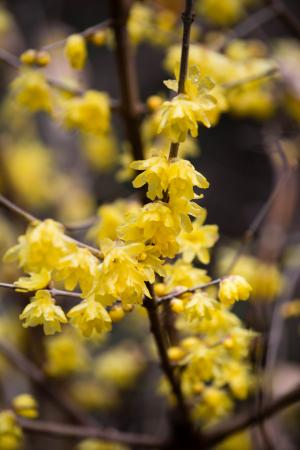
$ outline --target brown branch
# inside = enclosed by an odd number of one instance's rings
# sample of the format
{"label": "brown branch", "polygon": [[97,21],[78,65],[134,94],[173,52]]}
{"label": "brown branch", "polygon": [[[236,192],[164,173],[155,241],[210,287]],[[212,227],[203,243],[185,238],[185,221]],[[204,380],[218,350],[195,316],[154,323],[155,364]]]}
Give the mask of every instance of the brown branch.
{"label": "brown branch", "polygon": [[138,160],[143,159],[143,146],[140,128],[141,116],[137,77],[137,74],[127,29],[127,24],[129,9],[126,0],[111,0],[112,28],[114,32],[116,46],[115,50],[121,95],[121,113],[123,117],[129,142],[130,142],[134,159]]}
{"label": "brown branch", "polygon": [[213,446],[229,436],[245,429],[256,425],[268,418],[278,413],[284,409],[300,401],[300,384],[298,386],[271,403],[259,412],[242,414],[240,413],[225,423],[219,425],[206,432],[203,437],[204,441],[207,446]]}
{"label": "brown branch", "polygon": [[166,295],[161,297],[157,297],[156,302],[157,306],[167,301],[169,301],[173,299],[173,298],[177,298],[187,293],[193,293],[199,290],[205,289],[211,286],[218,284],[222,281],[222,278],[218,278],[210,282],[203,284],[198,285],[191,288],[187,288],[178,290],[175,290],[170,293]]}
{"label": "brown branch", "polygon": [[48,422],[36,420],[30,420],[19,417],[17,418],[19,424],[25,432],[50,436],[56,438],[76,438],[80,439],[91,438],[97,438],[105,441],[129,445],[133,447],[154,448],[164,448],[167,444],[166,440],[151,435],[141,434],[141,435],[129,432],[124,432],[109,428],[86,426],[88,427],[77,426],[52,422]]}
{"label": "brown branch", "polygon": [[[188,64],[190,41],[190,37],[191,27],[195,17],[194,10],[194,0],[185,0],[185,10],[182,15],[183,29],[180,66],[178,86],[178,94],[184,93],[185,85],[185,81],[187,76],[188,68]],[[169,159],[177,157],[179,147],[179,143],[172,143],[170,147]]]}
{"label": "brown branch", "polygon": [[46,395],[63,411],[73,420],[77,423],[87,425],[95,422],[89,417],[88,416],[85,411],[80,410],[69,398],[67,398],[64,392],[51,385],[50,380],[46,377],[42,371],[15,348],[7,342],[0,340],[0,353],[13,365],[22,373],[24,374],[32,381],[41,388]]}

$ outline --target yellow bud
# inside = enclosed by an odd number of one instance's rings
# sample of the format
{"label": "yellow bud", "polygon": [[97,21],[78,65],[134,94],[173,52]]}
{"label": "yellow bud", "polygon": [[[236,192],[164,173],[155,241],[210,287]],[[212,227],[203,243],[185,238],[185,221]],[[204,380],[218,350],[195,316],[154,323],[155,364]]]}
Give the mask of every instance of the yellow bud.
{"label": "yellow bud", "polygon": [[31,65],[35,64],[36,60],[36,54],[37,54],[36,50],[32,49],[29,49],[27,50],[21,54],[20,59],[20,61],[24,64]]}
{"label": "yellow bud", "polygon": [[184,310],[184,305],[182,300],[174,298],[175,299],[172,299],[170,303],[171,309],[174,313],[179,314],[183,312]]}
{"label": "yellow bud", "polygon": [[150,111],[155,111],[160,107],[163,102],[163,100],[160,96],[156,95],[155,95],[148,97],[147,102],[147,107],[148,107]]}
{"label": "yellow bud", "polygon": [[125,315],[125,313],[122,307],[118,305],[118,306],[113,306],[109,312],[110,317],[113,322],[117,322],[123,319]]}
{"label": "yellow bud", "polygon": [[229,337],[225,339],[224,344],[225,348],[227,349],[231,349],[233,346],[233,341],[231,337]]}
{"label": "yellow bud", "polygon": [[193,392],[196,394],[201,394],[203,391],[205,387],[203,383],[202,382],[198,382],[193,385]]}
{"label": "yellow bud", "polygon": [[83,68],[85,64],[87,55],[86,43],[84,37],[79,34],[73,34],[67,38],[65,47],[64,51],[66,56],[69,61],[70,65],[75,69],[79,70]]}
{"label": "yellow bud", "polygon": [[157,296],[162,296],[166,294],[166,286],[162,283],[157,283],[155,286],[155,292]]}
{"label": "yellow bud", "polygon": [[127,304],[123,305],[123,311],[127,313],[130,312],[132,312],[134,307],[132,304]]}
{"label": "yellow bud", "polygon": [[89,37],[90,42],[94,45],[97,46],[101,46],[105,44],[107,35],[105,30],[100,30],[98,31],[97,31],[91,35]]}
{"label": "yellow bud", "polygon": [[32,395],[28,394],[21,394],[16,397],[12,400],[12,405],[14,409],[17,414],[30,419],[33,419],[38,417],[38,406],[36,401]]}
{"label": "yellow bud", "polygon": [[36,64],[38,64],[40,66],[46,66],[51,62],[51,58],[50,54],[46,51],[39,51],[36,56]]}
{"label": "yellow bud", "polygon": [[178,361],[184,357],[185,353],[180,347],[175,346],[168,348],[168,356],[171,361]]}
{"label": "yellow bud", "polygon": [[190,350],[198,343],[198,339],[195,337],[190,337],[183,339],[180,344],[186,350]]}

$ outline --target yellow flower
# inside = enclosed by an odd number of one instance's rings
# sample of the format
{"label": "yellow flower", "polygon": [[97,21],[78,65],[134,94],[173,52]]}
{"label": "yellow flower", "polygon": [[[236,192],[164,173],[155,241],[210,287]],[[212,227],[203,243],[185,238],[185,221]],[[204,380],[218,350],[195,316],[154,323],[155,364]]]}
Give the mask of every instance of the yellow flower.
{"label": "yellow flower", "polygon": [[18,103],[32,112],[42,111],[51,112],[52,110],[52,105],[51,90],[43,73],[36,70],[23,70],[19,76],[15,78],[11,84],[12,93]]}
{"label": "yellow flower", "polygon": [[133,44],[137,44],[144,40],[148,38],[149,34],[151,31],[153,11],[149,6],[139,3],[135,3],[131,9],[130,8],[130,13],[128,21],[128,30],[131,41],[132,40]]}
{"label": "yellow flower", "polygon": [[64,123],[67,128],[76,129],[80,130],[82,132],[87,133],[102,134],[108,132],[110,124],[110,107],[108,94],[92,90],[88,90],[80,97],[76,97],[66,100],[64,104]]}
{"label": "yellow flower", "polygon": [[202,208],[202,217],[196,220],[192,224],[193,228],[190,232],[184,231],[181,232],[178,240],[183,257],[184,261],[191,262],[196,256],[198,260],[204,264],[208,264],[210,261],[210,256],[209,249],[214,245],[218,238],[218,227],[215,225],[203,225],[206,217],[206,211]]}
{"label": "yellow flower", "polygon": [[128,216],[137,213],[141,208],[138,202],[121,199],[108,204],[105,204],[100,207],[97,212],[98,220],[88,233],[88,237],[99,245],[102,240],[107,238],[113,240],[118,240],[118,235],[117,231],[118,227],[124,224]]}
{"label": "yellow flower", "polygon": [[220,283],[219,294],[219,298],[221,302],[225,305],[230,305],[239,300],[247,300],[249,297],[252,289],[248,282],[242,277],[238,275],[230,275],[230,276],[223,278]]}
{"label": "yellow flower", "polygon": [[137,170],[143,170],[143,172],[136,177],[133,182],[133,186],[137,188],[141,187],[146,184],[148,184],[147,196],[153,201],[156,197],[162,199],[165,193],[168,193],[171,202],[183,196],[186,201],[195,198],[193,187],[198,187],[204,189],[208,188],[209,184],[205,177],[195,170],[194,166],[188,161],[179,158],[175,158],[170,161],[165,157],[156,156],[146,160],[134,161],[130,166]]}
{"label": "yellow flower", "polygon": [[70,319],[72,325],[80,331],[84,337],[90,337],[94,334],[99,335],[111,330],[111,320],[109,314],[100,302],[95,300],[94,296],[90,296],[74,307],[69,311],[67,315]]}
{"label": "yellow flower", "polygon": [[64,51],[67,58],[71,66],[75,69],[79,70],[83,68],[85,64],[87,56],[87,52],[85,40],[81,35],[77,34],[73,34],[67,38],[67,39]]}
{"label": "yellow flower", "polygon": [[33,419],[37,418],[38,416],[38,406],[37,402],[33,396],[29,394],[20,394],[13,399],[12,403],[14,410],[17,414],[26,418]]}
{"label": "yellow flower", "polygon": [[14,284],[16,287],[18,291],[33,291],[45,288],[49,283],[51,280],[51,273],[47,270],[44,268],[38,273],[29,273],[29,277],[22,277],[17,280]]}
{"label": "yellow flower", "polygon": [[27,272],[40,272],[43,268],[50,271],[56,268],[60,259],[76,250],[76,244],[67,239],[67,236],[64,235],[64,229],[61,224],[51,219],[47,219],[42,222],[36,222],[30,225],[26,231],[26,233],[18,238],[19,243],[7,251],[3,259],[8,262],[18,261],[19,265]]}
{"label": "yellow flower", "polygon": [[60,259],[56,267],[55,279],[63,282],[66,289],[72,291],[79,285],[83,295],[86,295],[91,289],[98,270],[99,261],[88,249],[82,248],[77,248],[75,251]]}
{"label": "yellow flower", "polygon": [[190,321],[196,320],[200,320],[204,317],[210,318],[214,312],[218,307],[218,302],[214,299],[209,296],[206,292],[199,291],[192,295],[192,298],[185,303],[184,306],[185,317]]}
{"label": "yellow flower", "polygon": [[101,295],[108,294],[126,304],[128,303],[132,304],[141,303],[145,295],[151,297],[145,282],[153,283],[155,279],[155,272],[164,275],[162,268],[162,263],[151,248],[147,248],[143,243],[131,243],[127,244],[121,243],[115,243],[107,239],[102,242],[101,249],[104,254],[104,258],[100,268],[100,272],[95,289],[95,293]]}
{"label": "yellow flower", "polygon": [[[198,122],[202,122],[205,126],[210,127],[210,123],[205,112],[212,110],[216,105],[216,99],[207,93],[214,87],[214,83],[208,79],[201,78],[199,68],[194,66],[189,71],[185,84],[184,93],[177,95],[170,101],[165,101],[159,111],[159,119],[158,133],[165,133],[172,142],[184,142],[189,131],[193,137],[197,137],[198,133]],[[164,83],[177,93],[178,86],[178,82],[174,80],[169,80]]]}
{"label": "yellow flower", "polygon": [[54,300],[50,295],[49,291],[44,290],[40,290],[36,292],[36,293],[29,304],[28,304],[20,315],[20,319],[25,321],[23,325],[25,328],[30,327],[34,327],[38,325],[43,325],[44,331],[46,335],[50,335],[62,330],[60,323],[66,323],[67,319],[61,307],[56,305]]}
{"label": "yellow flower", "polygon": [[194,267],[189,263],[185,262],[179,258],[173,265],[169,264],[165,265],[165,269],[168,274],[164,280],[168,293],[172,291],[179,288],[188,288],[204,284],[210,281],[211,279],[207,274],[205,270]]}
{"label": "yellow flower", "polygon": [[179,247],[176,239],[180,230],[180,223],[177,216],[173,214],[167,204],[159,201],[145,205],[140,212],[136,214],[133,218],[128,220],[126,224],[120,227],[120,235],[124,241],[135,242],[143,242],[148,245],[153,245],[160,256],[173,258],[178,251]]}
{"label": "yellow flower", "polygon": [[23,438],[22,430],[17,423],[16,418],[13,412],[9,410],[4,410],[0,412],[0,446],[1,450],[20,450]]}

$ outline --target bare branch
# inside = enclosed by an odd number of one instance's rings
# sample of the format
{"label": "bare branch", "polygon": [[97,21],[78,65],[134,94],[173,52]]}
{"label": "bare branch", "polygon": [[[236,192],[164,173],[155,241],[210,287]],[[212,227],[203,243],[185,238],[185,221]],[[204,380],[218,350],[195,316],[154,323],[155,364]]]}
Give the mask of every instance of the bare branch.
{"label": "bare branch", "polygon": [[66,424],[50,422],[46,422],[37,420],[29,420],[19,417],[18,418],[18,422],[22,429],[26,432],[51,436],[57,438],[77,438],[81,439],[90,438],[97,438],[105,441],[119,443],[129,445],[133,447],[154,448],[164,448],[167,444],[166,440],[150,435],[145,435],[119,431],[111,428],[104,428],[99,426],[95,427],[83,427]]}
{"label": "bare branch", "polygon": [[179,290],[176,291],[176,290],[166,295],[161,297],[157,297],[156,304],[159,305],[174,298],[178,298],[187,293],[193,293],[197,291],[198,290],[202,290],[214,285],[219,284],[222,280],[222,278],[219,278],[205,284],[201,284],[193,287]]}

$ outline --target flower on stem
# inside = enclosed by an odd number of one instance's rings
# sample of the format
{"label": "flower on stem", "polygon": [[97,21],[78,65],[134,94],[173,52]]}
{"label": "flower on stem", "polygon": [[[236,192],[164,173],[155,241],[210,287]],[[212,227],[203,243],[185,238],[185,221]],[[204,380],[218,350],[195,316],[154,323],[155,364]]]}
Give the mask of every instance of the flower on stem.
{"label": "flower on stem", "polygon": [[64,51],[67,58],[70,64],[74,69],[81,70],[84,66],[86,61],[87,55],[86,43],[84,37],[79,34],[73,34],[67,38],[65,47]]}
{"label": "flower on stem", "polygon": [[225,305],[230,305],[239,300],[247,300],[249,297],[252,289],[248,282],[242,277],[238,275],[230,275],[230,276],[223,278],[220,283],[219,294],[219,298],[221,302]]}
{"label": "flower on stem", "polygon": [[41,289],[46,288],[51,280],[51,272],[47,270],[43,267],[40,272],[36,273],[29,273],[29,277],[20,277],[15,283],[14,281],[14,286],[16,286],[16,290],[21,292],[24,291],[35,291]]}
{"label": "flower on stem", "polygon": [[[95,296],[91,295],[70,310],[67,315],[72,325],[79,330],[84,337],[90,337],[94,334],[101,335],[111,329],[111,319],[108,313],[103,305],[99,301],[95,300]],[[105,304],[106,299],[103,299]]]}
{"label": "flower on stem", "polygon": [[56,305],[54,300],[49,292],[45,290],[38,290],[35,294],[30,303],[28,304],[20,315],[20,319],[24,321],[23,325],[25,328],[30,327],[34,327],[38,325],[43,325],[44,331],[46,335],[56,334],[54,333],[61,331],[61,323],[67,323],[67,319],[61,307]]}
{"label": "flower on stem", "polygon": [[[213,82],[207,78],[201,78],[198,66],[194,66],[189,69],[188,77],[185,81],[184,93],[177,95],[170,101],[165,101],[162,105],[159,111],[159,122],[158,133],[165,133],[172,142],[183,142],[186,138],[189,131],[193,137],[198,137],[198,122],[202,122],[206,127],[210,127],[210,122],[205,112],[215,109],[217,103],[214,97],[207,93],[215,86]],[[178,89],[178,81],[175,80],[167,80],[165,83],[167,87],[177,93]],[[176,70],[176,78],[178,79],[178,70]]]}

